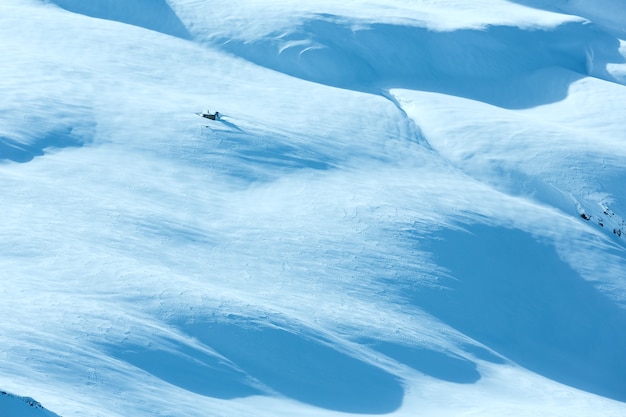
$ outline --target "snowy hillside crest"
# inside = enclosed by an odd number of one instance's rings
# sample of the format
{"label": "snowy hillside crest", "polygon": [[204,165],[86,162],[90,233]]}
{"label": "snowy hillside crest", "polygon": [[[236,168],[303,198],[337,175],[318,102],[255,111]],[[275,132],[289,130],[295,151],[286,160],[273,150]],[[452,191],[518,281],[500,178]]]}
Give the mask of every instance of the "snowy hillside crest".
{"label": "snowy hillside crest", "polygon": [[39,417],[58,417],[57,415],[45,409],[40,403],[29,397],[20,397],[4,391],[0,391],[0,416],[4,416]]}
{"label": "snowy hillside crest", "polygon": [[429,415],[620,417],[626,414],[626,191],[626,32],[626,7],[620,0],[542,0],[338,1],[58,0],[4,0],[0,8],[0,154],[0,272],[0,416],[246,416]]}

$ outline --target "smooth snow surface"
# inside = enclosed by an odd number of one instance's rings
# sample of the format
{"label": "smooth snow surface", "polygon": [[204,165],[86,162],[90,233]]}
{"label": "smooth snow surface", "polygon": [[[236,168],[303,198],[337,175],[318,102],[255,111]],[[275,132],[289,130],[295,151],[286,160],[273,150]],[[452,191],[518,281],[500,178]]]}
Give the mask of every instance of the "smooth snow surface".
{"label": "smooth snow surface", "polygon": [[0,416],[40,417],[58,417],[57,415],[45,409],[41,404],[29,397],[20,397],[0,390]]}
{"label": "smooth snow surface", "polygon": [[[396,416],[626,416],[626,110],[626,39],[622,25],[626,7],[620,0],[603,0],[593,7],[584,1],[426,0],[317,1],[83,0],[4,0],[0,6],[0,187],[0,316],[0,416],[277,416],[391,415]],[[206,109],[224,116],[215,122],[197,116]]]}

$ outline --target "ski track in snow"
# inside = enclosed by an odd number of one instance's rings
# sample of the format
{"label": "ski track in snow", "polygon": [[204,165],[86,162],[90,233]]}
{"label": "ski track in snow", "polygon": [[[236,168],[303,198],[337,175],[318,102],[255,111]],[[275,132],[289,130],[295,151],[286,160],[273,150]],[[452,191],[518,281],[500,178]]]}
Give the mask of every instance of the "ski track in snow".
{"label": "ski track in snow", "polygon": [[[0,388],[41,402],[6,393],[0,396],[0,416],[35,415],[153,416],[321,415],[372,414],[411,415],[620,416],[626,412],[626,337],[621,330],[626,326],[624,121],[626,54],[617,19],[626,14],[618,2],[602,0],[614,13],[602,14],[581,2],[503,1],[375,1],[352,7],[328,1],[214,4],[193,0],[84,3],[76,0],[6,0],[0,8],[0,57],[0,92],[0,198],[4,219],[0,232],[0,315]],[[193,113],[208,108],[224,115],[220,122],[201,119]]]}

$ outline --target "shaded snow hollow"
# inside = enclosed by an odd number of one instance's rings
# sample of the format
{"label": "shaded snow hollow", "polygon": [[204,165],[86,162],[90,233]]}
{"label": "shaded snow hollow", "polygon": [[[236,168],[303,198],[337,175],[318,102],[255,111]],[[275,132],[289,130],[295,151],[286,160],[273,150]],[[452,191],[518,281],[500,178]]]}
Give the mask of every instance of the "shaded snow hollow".
{"label": "shaded snow hollow", "polygon": [[[234,0],[223,4],[188,0],[4,0],[0,10],[0,82],[0,200],[4,220],[0,229],[0,388],[28,397],[0,394],[0,417],[72,415],[123,416],[333,416],[342,415],[621,416],[626,414],[626,279],[625,126],[626,43],[621,25],[626,9],[620,0],[601,0],[602,8],[579,1],[420,1],[382,0],[350,3]],[[224,114],[221,120],[204,120],[193,114],[207,109]]]}

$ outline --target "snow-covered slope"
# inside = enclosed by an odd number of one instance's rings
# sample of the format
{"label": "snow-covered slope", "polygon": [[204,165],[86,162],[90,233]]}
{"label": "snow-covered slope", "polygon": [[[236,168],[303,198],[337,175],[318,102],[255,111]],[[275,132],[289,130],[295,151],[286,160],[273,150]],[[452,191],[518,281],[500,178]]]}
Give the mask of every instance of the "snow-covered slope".
{"label": "snow-covered slope", "polygon": [[[0,6],[0,203],[4,219],[0,228],[0,388],[34,398],[59,415],[128,416],[335,416],[348,414],[526,416],[620,416],[626,414],[626,274],[626,133],[626,49],[618,19],[626,13],[621,2],[604,0],[605,9],[589,7],[585,2],[477,1],[251,1],[209,2],[194,0],[141,1],[5,0]],[[14,405],[19,397],[0,395],[0,416],[26,415]],[[193,114],[208,109],[224,114],[213,122]]]}
{"label": "snow-covered slope", "polygon": [[19,397],[3,391],[0,391],[0,416],[10,416],[33,417],[58,417],[57,415],[45,409],[41,404],[29,397]]}

